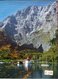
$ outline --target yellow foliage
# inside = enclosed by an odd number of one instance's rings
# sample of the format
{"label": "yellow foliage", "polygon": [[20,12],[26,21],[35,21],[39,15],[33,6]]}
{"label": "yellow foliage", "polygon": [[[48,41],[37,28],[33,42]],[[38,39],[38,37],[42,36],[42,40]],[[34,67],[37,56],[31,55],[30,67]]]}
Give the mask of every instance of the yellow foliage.
{"label": "yellow foliage", "polygon": [[5,45],[1,47],[0,46],[0,50],[9,50],[10,48],[10,44],[6,45]]}

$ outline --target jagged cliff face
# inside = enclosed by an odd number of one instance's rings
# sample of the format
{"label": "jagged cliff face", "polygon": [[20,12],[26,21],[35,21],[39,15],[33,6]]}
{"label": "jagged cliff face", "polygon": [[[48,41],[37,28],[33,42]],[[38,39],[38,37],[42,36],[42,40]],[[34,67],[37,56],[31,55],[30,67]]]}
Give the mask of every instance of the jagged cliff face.
{"label": "jagged cliff face", "polygon": [[49,42],[53,37],[54,39],[55,33],[56,28],[57,30],[56,23],[56,15],[55,2],[51,5],[42,7],[40,6],[30,6],[25,9],[21,11],[16,11],[18,12],[14,15],[8,16],[1,24],[0,22],[0,27],[1,29],[5,29],[6,32],[8,36],[20,46],[24,44],[30,45],[28,44],[34,44],[32,45],[36,48],[40,48],[39,47],[41,44],[44,50],[45,51],[47,51],[50,47],[50,43]]}

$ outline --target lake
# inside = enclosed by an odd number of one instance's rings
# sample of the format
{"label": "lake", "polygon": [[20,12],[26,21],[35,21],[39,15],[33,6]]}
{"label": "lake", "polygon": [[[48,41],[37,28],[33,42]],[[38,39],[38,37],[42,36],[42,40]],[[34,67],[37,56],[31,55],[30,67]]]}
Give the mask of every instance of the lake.
{"label": "lake", "polygon": [[[53,63],[49,64],[50,65],[46,67],[45,65],[45,67],[41,66],[41,64],[35,62],[34,64],[30,64],[32,65],[30,66],[28,71],[27,72],[23,65],[20,65],[19,67],[15,64],[10,63],[6,63],[2,64],[4,63],[0,64],[0,78],[14,78],[27,79],[29,78],[34,79],[32,78],[37,79],[35,78],[40,79],[42,78],[43,79],[48,79],[55,78],[53,79],[58,78],[58,65],[56,64],[51,64]],[[45,75],[44,72],[46,70],[50,70],[51,71],[52,70],[53,71],[53,75]]]}

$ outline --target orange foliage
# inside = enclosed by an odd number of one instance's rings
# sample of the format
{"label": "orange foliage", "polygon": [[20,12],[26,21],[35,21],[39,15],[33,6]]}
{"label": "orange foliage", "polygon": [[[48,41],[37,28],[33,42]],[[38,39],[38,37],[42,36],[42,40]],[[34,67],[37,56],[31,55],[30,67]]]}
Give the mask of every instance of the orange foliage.
{"label": "orange foliage", "polygon": [[9,53],[9,57],[12,58],[13,58],[17,59],[19,56],[19,55],[16,51],[12,51],[14,52]]}

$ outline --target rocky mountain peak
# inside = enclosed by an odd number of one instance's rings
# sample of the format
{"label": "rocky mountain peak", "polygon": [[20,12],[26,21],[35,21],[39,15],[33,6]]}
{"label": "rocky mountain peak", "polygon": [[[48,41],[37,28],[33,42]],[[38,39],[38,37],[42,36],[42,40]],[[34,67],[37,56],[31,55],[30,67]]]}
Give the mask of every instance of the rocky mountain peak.
{"label": "rocky mountain peak", "polygon": [[2,23],[2,25],[0,22],[0,26],[4,29],[5,29],[6,32],[8,36],[20,46],[25,44],[29,45],[30,44],[34,44],[32,45],[36,48],[40,48],[39,47],[41,44],[44,50],[45,51],[46,51],[51,47],[49,41],[54,37],[56,28],[56,16],[55,1],[53,4],[46,6],[30,6],[25,9],[24,9],[20,11],[16,11],[18,12],[14,15],[12,15],[6,18]]}

